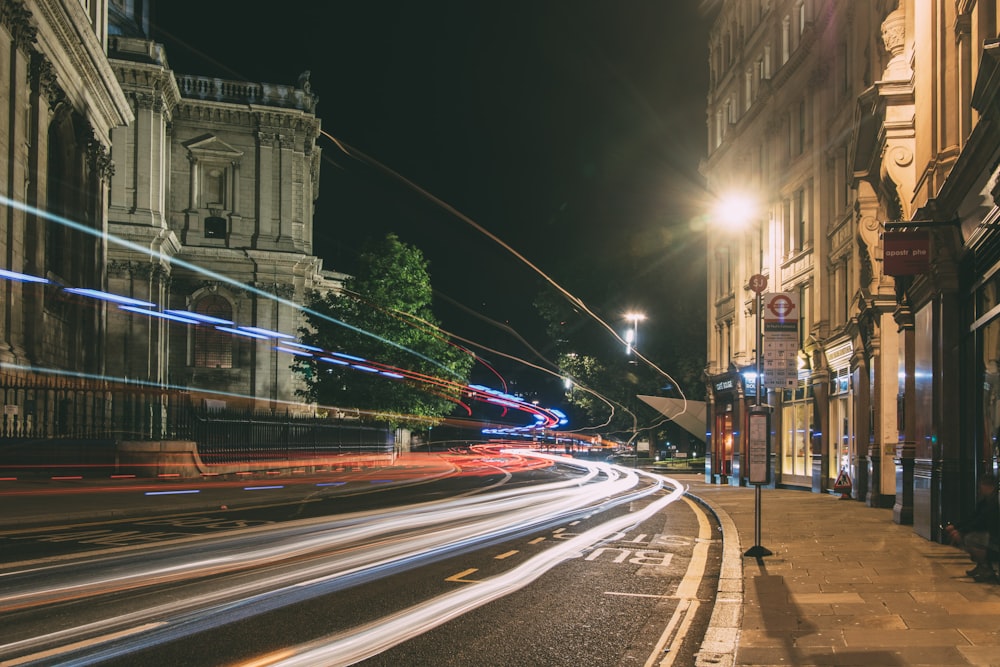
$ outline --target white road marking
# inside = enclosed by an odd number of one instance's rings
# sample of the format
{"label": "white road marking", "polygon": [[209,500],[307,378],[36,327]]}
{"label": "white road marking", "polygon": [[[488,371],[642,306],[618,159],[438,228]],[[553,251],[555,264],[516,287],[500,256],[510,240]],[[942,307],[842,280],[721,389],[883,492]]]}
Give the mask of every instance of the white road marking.
{"label": "white road marking", "polygon": [[[699,532],[687,570],[674,595],[680,601],[665,629],[643,667],[671,667],[677,654],[677,650],[683,641],[692,622],[699,603],[696,598],[707,564],[708,551],[711,543],[712,530],[704,511],[686,497],[682,499],[692,508],[699,522]],[[663,657],[666,650],[667,655]]]}

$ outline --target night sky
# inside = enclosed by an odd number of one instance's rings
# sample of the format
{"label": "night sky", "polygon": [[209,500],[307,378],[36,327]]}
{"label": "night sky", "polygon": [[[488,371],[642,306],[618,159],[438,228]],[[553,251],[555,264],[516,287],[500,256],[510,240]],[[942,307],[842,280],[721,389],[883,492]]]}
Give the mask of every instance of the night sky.
{"label": "night sky", "polygon": [[[694,0],[383,2],[268,3],[262,10],[247,2],[171,0],[159,3],[153,21],[153,37],[167,46],[168,62],[176,72],[292,85],[308,69],[324,130],[440,198],[511,245],[618,329],[624,328],[622,313],[637,308],[648,314],[641,336],[662,338],[676,335],[676,319],[704,304],[704,239],[696,221],[706,202],[696,169],[705,152],[705,124],[707,28]],[[379,170],[341,154],[329,140],[320,140],[324,155],[315,221],[315,251],[329,268],[350,273],[363,240],[392,231],[425,252],[438,298],[434,309],[448,330],[521,356],[530,356],[516,340],[485,320],[507,323],[542,353],[552,351],[532,303],[541,285],[536,275],[474,229]],[[608,337],[608,354],[621,354],[617,343]]]}

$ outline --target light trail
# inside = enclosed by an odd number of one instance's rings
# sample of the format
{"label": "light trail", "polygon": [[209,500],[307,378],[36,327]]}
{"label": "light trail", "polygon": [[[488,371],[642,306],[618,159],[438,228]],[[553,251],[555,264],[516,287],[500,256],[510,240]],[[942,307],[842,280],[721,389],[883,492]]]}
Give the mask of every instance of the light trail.
{"label": "light trail", "polygon": [[[0,203],[124,247],[162,261],[168,262],[292,308],[375,339],[425,360],[451,375],[457,374],[445,365],[407,347],[304,306],[175,257],[168,257],[157,251],[112,235],[108,235],[72,220],[0,195]],[[95,289],[67,286],[61,286],[61,291],[78,296],[116,304],[125,312],[174,321],[191,326],[212,326],[217,330],[235,335],[277,341],[276,350],[307,357],[314,357],[306,348],[319,355],[337,353],[324,351],[314,346],[297,343],[304,350],[296,351],[282,347],[297,336],[283,332],[252,326],[231,326],[232,322],[183,310],[156,311],[157,304]],[[353,357],[365,363],[348,364],[359,372],[378,372],[384,377],[395,380],[405,379],[442,388],[444,392],[430,391],[463,406],[460,401],[450,396],[448,392],[462,393],[469,389],[464,384],[427,374]],[[518,397],[509,396],[515,405],[507,406],[529,414],[543,416],[546,427],[554,427],[559,421],[550,412]],[[0,279],[51,284],[47,279],[2,269]],[[434,325],[409,315],[407,322],[411,325],[425,330]],[[37,372],[43,372],[48,369],[4,364],[4,367]],[[160,388],[164,385],[141,381],[132,383]],[[445,340],[444,331],[437,327],[433,327],[439,337]],[[105,381],[119,382],[122,378],[97,377]],[[203,391],[195,386],[177,389]],[[61,374],[72,375],[61,370]]]}
{"label": "light trail", "polygon": [[648,518],[684,496],[684,488],[675,480],[663,478],[674,487],[674,491],[646,506],[643,510],[607,521],[549,549],[509,571],[421,603],[387,617],[346,632],[336,634],[295,647],[284,649],[268,662],[265,655],[255,663],[279,667],[341,667],[356,664],[493,601],[526,587],[557,565],[587,548]]}
{"label": "light trail", "polygon": [[[212,586],[167,603],[143,596],[129,603],[140,606],[127,613],[89,620],[69,619],[66,626],[30,636],[7,636],[0,627],[0,657],[19,658],[74,645],[98,637],[116,636],[103,644],[61,654],[62,664],[88,665],[287,606],[525,534],[599,512],[658,491],[662,480],[642,486],[635,470],[525,452],[509,452],[513,456],[523,456],[576,467],[583,473],[580,477],[527,488],[505,489],[485,494],[417,504],[380,512],[363,512],[332,519],[327,518],[245,529],[237,536],[189,539],[182,543],[144,550],[141,562],[130,553],[1,573],[0,613],[44,605],[80,601],[104,594],[211,577]],[[606,523],[604,530],[585,533],[593,542],[623,529],[622,519]],[[535,561],[539,568],[552,567],[571,552],[559,550],[547,561]],[[443,602],[452,611],[472,608],[470,600]],[[125,631],[155,622],[159,625],[144,632],[130,633]],[[493,591],[492,596],[511,591],[508,582]],[[87,614],[99,614],[106,606],[90,605]],[[636,515],[627,516],[624,524],[635,523]],[[582,548],[578,539],[572,548]]]}
{"label": "light trail", "polygon": [[[394,170],[357,149],[338,139],[324,130],[320,130],[320,134],[330,140],[345,155],[377,169],[381,171],[471,227],[498,245],[535,273],[562,295],[573,305],[579,308],[608,332],[622,346],[627,342],[617,332],[613,327],[602,319],[588,307],[586,303],[563,287],[550,276],[504,241],[471,218]],[[677,381],[668,373],[636,350],[635,355],[650,367],[674,384],[681,396],[684,407],[676,416],[683,414],[687,408],[687,398]]]}

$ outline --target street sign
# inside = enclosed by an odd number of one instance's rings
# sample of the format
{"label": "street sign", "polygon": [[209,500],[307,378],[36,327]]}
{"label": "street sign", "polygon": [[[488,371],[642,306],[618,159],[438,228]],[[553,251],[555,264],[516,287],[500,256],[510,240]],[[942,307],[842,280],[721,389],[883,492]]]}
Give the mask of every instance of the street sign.
{"label": "street sign", "polygon": [[798,294],[794,292],[767,293],[763,297],[764,338],[763,345],[763,386],[771,388],[794,388],[798,382],[799,318]]}
{"label": "street sign", "polygon": [[914,275],[926,273],[929,269],[930,255],[930,234],[926,231],[886,231],[883,237],[883,271],[886,275],[895,276]]}
{"label": "street sign", "polygon": [[754,293],[759,294],[765,290],[767,286],[767,276],[760,274],[755,274],[748,280],[748,286]]}
{"label": "street sign", "polygon": [[749,470],[748,481],[752,484],[768,484],[770,480],[770,461],[769,414],[766,408],[755,407],[749,414],[749,431],[748,454]]}

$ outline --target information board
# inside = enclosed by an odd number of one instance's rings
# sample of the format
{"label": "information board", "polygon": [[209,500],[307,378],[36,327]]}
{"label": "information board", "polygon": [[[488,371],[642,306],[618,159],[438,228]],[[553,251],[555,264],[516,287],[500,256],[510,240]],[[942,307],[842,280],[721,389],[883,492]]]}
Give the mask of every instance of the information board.
{"label": "information board", "polygon": [[769,414],[765,411],[752,411],[749,416],[749,430],[748,453],[749,472],[748,479],[750,484],[765,485],[770,482],[770,433]]}

